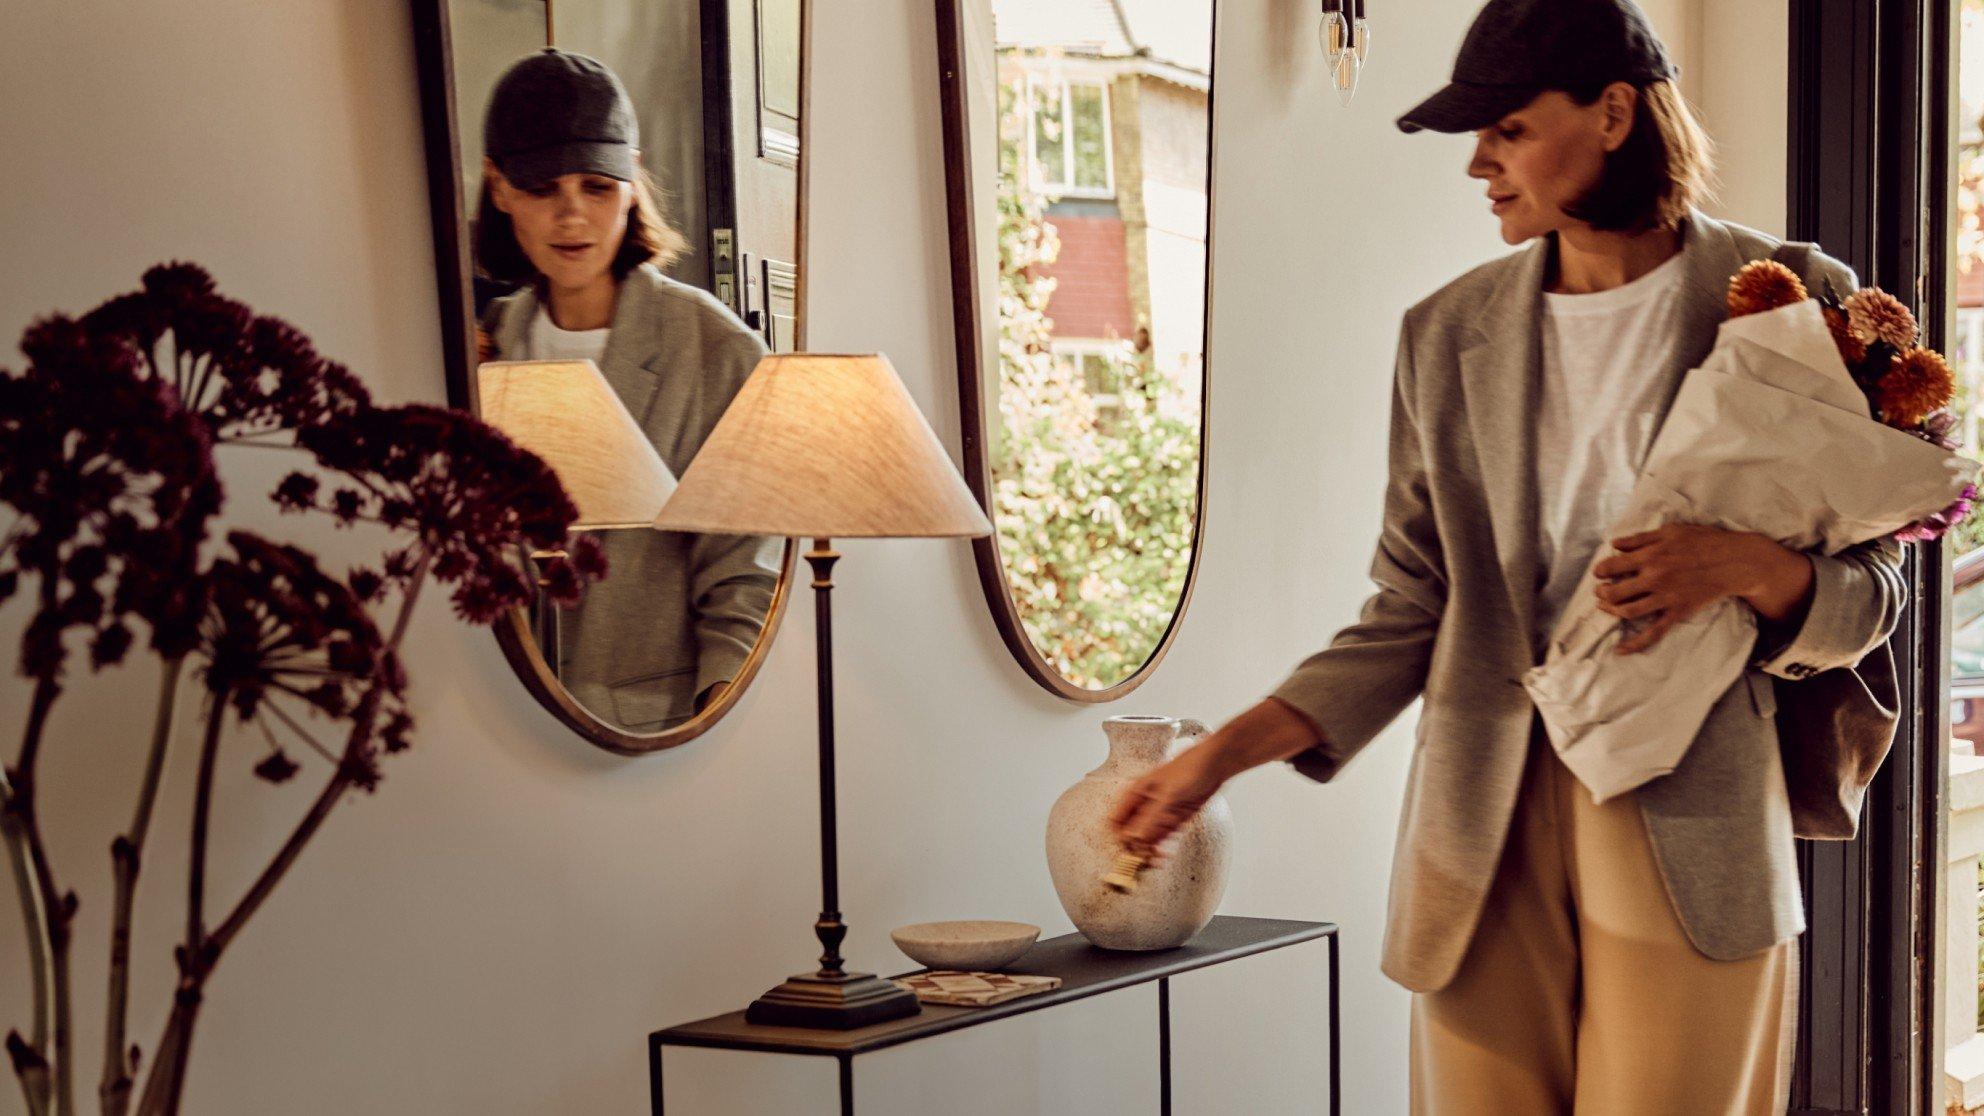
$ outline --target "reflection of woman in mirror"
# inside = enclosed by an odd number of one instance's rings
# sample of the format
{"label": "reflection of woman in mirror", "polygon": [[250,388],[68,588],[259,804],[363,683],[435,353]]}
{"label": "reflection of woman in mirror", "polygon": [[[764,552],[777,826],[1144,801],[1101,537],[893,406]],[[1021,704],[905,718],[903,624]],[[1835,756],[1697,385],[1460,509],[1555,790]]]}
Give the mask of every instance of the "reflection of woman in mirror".
{"label": "reflection of woman in mirror", "polygon": [[[1394,859],[1382,969],[1411,990],[1410,1091],[1413,1112],[1783,1112],[1786,1107],[1803,917],[1791,805],[1780,759],[1773,694],[1813,672],[1854,670],[1891,635],[1903,608],[1899,545],[1884,538],[1825,556],[1788,549],[1768,536],[1680,522],[1624,538],[1607,537],[1680,381],[1713,347],[1729,278],[1747,262],[1776,254],[1778,238],[1702,214],[1711,156],[1659,40],[1631,0],[1490,0],[1465,37],[1452,83],[1400,119],[1400,127],[1475,135],[1468,175],[1482,183],[1504,242],[1525,248],[1475,268],[1406,310],[1391,397],[1389,479],[1371,576],[1378,586],[1358,616],[1264,700],[1129,787],[1112,817],[1123,843],[1154,854],[1227,778],[1277,761],[1328,782],[1415,700],[1423,699]],[[1704,606],[1732,598],[1754,611],[1760,631],[1748,670],[1721,694],[1677,768],[1596,803],[1543,733],[1522,680],[1590,566],[1599,610],[1637,624],[1617,652],[1641,654]],[[1853,288],[1851,269],[1817,251],[1791,254],[1809,288]],[[1847,687],[1881,676],[1883,656]]]}
{"label": "reflection of woman in mirror", "polygon": [[[672,472],[680,476],[765,351],[762,341],[710,294],[667,278],[659,270],[684,244],[661,218],[639,156],[635,111],[622,85],[604,65],[586,56],[547,48],[516,63],[497,83],[485,121],[485,177],[476,219],[475,251],[480,272],[522,287],[490,304],[477,335],[481,359],[586,359],[594,361]],[[617,529],[602,533],[611,571],[564,620],[557,674],[573,696],[601,719],[632,732],[654,732],[681,723],[717,698],[736,676],[758,639],[776,587],[782,539]]]}

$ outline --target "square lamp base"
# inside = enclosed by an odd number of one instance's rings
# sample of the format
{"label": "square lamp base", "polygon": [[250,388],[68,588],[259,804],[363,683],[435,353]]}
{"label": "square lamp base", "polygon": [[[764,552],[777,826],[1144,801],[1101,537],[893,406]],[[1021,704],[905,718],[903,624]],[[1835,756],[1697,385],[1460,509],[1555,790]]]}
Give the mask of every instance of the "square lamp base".
{"label": "square lamp base", "polygon": [[891,981],[864,973],[815,973],[795,975],[750,1004],[745,1012],[748,1023],[846,1030],[916,1015],[922,1010],[914,993]]}

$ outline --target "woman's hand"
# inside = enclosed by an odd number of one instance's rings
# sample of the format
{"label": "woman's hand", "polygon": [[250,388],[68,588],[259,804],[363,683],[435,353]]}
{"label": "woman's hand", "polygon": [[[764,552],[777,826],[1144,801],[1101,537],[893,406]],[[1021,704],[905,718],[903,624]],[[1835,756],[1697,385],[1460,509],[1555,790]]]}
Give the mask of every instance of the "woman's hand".
{"label": "woman's hand", "polygon": [[478,362],[488,362],[496,358],[496,350],[493,340],[482,328],[478,327],[475,332],[478,357]]}
{"label": "woman's hand", "polygon": [[1619,643],[1618,654],[1634,653],[1652,647],[1674,626],[1716,601],[1732,597],[1743,599],[1767,619],[1782,620],[1803,605],[1811,592],[1812,570],[1805,556],[1763,535],[1692,524],[1670,524],[1660,528],[1610,540],[1619,553],[1598,562],[1593,571],[1602,581],[1594,588],[1600,610],[1627,621],[1644,620],[1646,625]]}
{"label": "woman's hand", "polygon": [[1122,791],[1107,820],[1125,848],[1146,853],[1152,866],[1162,862],[1171,845],[1167,840],[1192,819],[1226,780],[1221,764],[1217,761],[1218,733],[1208,736],[1140,777]]}

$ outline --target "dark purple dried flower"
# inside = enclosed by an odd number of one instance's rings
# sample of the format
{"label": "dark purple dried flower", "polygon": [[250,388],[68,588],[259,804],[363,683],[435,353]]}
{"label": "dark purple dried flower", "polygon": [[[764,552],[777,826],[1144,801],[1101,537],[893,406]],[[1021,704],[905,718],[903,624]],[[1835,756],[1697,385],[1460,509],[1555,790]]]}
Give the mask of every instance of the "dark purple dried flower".
{"label": "dark purple dried flower", "polygon": [[604,547],[597,534],[581,533],[574,538],[569,549],[571,561],[579,574],[589,581],[598,581],[608,574],[608,561]]}
{"label": "dark purple dried flower", "polygon": [[144,274],[140,290],[110,299],[82,319],[87,330],[126,346],[148,376],[174,387],[191,410],[199,413],[218,441],[231,441],[272,434],[330,420],[369,406],[369,393],[348,370],[321,357],[302,333],[279,319],[255,316],[246,306],[217,294],[212,278],[195,264],[176,262],[153,267]]}
{"label": "dark purple dried flower", "polygon": [[148,377],[125,336],[99,331],[60,315],[36,322],[22,336],[21,349],[31,363],[19,373],[0,370],[0,503],[14,511],[14,521],[0,545],[0,601],[20,589],[24,572],[39,582],[37,610],[25,629],[20,666],[31,678],[54,680],[66,659],[64,632],[74,628],[90,633],[92,662],[99,666],[120,660],[131,643],[126,618],[142,619],[151,629],[154,649],[171,656],[187,649],[202,593],[198,552],[222,498],[208,430],[170,385]]}
{"label": "dark purple dried flower", "polygon": [[361,601],[339,580],[323,572],[309,553],[237,530],[227,537],[234,556],[216,559],[210,576],[213,587],[207,616],[201,627],[205,683],[215,700],[227,702],[244,722],[261,716],[266,704],[285,694],[332,718],[348,718],[369,695],[390,713],[403,703],[403,676]]}
{"label": "dark purple dried flower", "polygon": [[362,568],[352,570],[347,579],[347,584],[359,599],[368,603],[377,602],[384,594],[384,579],[378,572]]}
{"label": "dark purple dried flower", "polygon": [[[385,577],[402,583],[423,567],[438,581],[456,586],[452,598],[456,612],[469,623],[489,624],[509,608],[529,603],[535,595],[534,580],[520,567],[524,551],[563,552],[577,511],[547,464],[471,414],[434,406],[413,405],[391,408],[372,408],[299,432],[298,442],[327,468],[354,478],[357,488],[341,490],[327,510],[342,519],[370,516],[416,535],[414,544],[384,558]],[[593,576],[574,568],[567,557],[548,559],[545,573],[574,597]],[[357,497],[357,505],[339,502],[348,491]]]}
{"label": "dark purple dried flower", "polygon": [[403,710],[399,710],[388,722],[381,732],[381,739],[386,753],[397,753],[406,750],[410,745],[410,735],[413,725],[413,718]]}
{"label": "dark purple dried flower", "polygon": [[294,472],[285,477],[272,494],[272,499],[283,511],[296,511],[307,510],[313,506],[320,486],[318,478],[302,472]]}
{"label": "dark purple dried flower", "polygon": [[273,784],[280,784],[289,780],[300,770],[299,766],[279,749],[270,753],[252,769],[255,775]]}

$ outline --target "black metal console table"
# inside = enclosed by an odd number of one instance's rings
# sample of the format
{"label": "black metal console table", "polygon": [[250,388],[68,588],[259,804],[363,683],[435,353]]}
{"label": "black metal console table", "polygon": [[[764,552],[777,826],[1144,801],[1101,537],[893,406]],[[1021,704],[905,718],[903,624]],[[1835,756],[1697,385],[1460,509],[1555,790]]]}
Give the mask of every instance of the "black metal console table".
{"label": "black metal console table", "polygon": [[1159,1061],[1161,1113],[1171,1113],[1170,976],[1320,938],[1328,941],[1328,1028],[1329,1114],[1338,1116],[1340,1101],[1337,925],[1332,923],[1217,916],[1190,943],[1170,950],[1132,953],[1100,950],[1075,933],[1039,942],[1005,971],[1061,977],[1060,988],[981,1008],[925,1004],[917,1016],[844,1031],[748,1024],[742,1010],[651,1033],[648,1042],[653,1116],[664,1116],[663,1049],[670,1045],[834,1057],[839,1063],[840,1109],[844,1116],[854,1116],[853,1059],[858,1055],[1071,1002],[1155,980],[1159,991]]}

